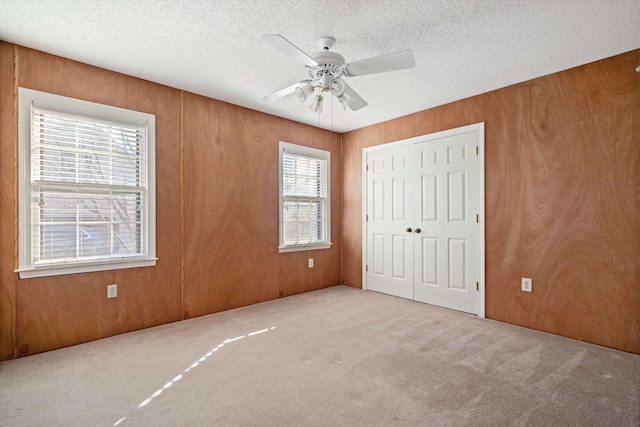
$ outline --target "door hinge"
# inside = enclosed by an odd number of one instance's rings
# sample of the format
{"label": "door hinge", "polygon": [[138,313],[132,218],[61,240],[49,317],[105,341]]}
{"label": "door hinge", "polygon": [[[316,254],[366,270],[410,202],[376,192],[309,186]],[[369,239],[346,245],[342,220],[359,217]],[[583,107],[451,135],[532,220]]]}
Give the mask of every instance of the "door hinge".
{"label": "door hinge", "polygon": [[479,223],[479,214],[477,214],[476,217],[476,222]]}
{"label": "door hinge", "polygon": [[368,265],[365,266],[365,271],[368,272]]}
{"label": "door hinge", "polygon": [[476,154],[478,157],[479,153],[479,146],[476,146]]}
{"label": "door hinge", "polygon": [[369,169],[369,165],[367,163],[366,165],[366,171],[370,170]]}
{"label": "door hinge", "polygon": [[479,291],[479,282],[476,282],[476,290]]}
{"label": "door hinge", "polygon": [[368,214],[366,214],[366,221],[368,221]]}

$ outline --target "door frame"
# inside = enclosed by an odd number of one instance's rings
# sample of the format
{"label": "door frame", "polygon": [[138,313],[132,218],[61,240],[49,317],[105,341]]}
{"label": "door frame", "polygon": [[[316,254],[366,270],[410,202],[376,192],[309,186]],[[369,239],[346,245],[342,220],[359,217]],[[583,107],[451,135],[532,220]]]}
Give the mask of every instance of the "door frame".
{"label": "door frame", "polygon": [[362,289],[367,290],[366,264],[367,260],[367,223],[366,219],[367,195],[367,154],[373,152],[442,138],[476,131],[478,152],[477,158],[478,164],[477,184],[479,224],[478,243],[478,266],[477,264],[479,290],[478,309],[478,317],[485,318],[485,188],[484,163],[485,157],[484,152],[484,133],[485,122],[473,124],[429,134],[414,137],[373,146],[362,149],[362,214],[361,218],[362,224]]}

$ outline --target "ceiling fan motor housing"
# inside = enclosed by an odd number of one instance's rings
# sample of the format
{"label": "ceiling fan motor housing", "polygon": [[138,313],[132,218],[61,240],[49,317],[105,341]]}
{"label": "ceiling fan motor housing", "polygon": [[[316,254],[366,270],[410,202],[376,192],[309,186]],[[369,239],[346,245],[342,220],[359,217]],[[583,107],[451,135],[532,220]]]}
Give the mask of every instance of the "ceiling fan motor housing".
{"label": "ceiling fan motor housing", "polygon": [[323,86],[329,86],[334,79],[343,77],[345,60],[341,55],[333,52],[325,52],[316,53],[313,58],[318,64],[317,66],[309,67],[309,75],[312,80],[321,80]]}

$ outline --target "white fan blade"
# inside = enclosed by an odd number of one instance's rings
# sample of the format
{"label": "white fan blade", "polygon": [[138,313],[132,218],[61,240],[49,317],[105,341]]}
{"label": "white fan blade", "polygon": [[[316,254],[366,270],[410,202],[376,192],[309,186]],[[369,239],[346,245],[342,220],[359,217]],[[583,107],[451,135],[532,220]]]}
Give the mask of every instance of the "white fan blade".
{"label": "white fan blade", "polygon": [[318,65],[316,61],[283,37],[277,34],[273,34],[271,35],[263,35],[262,40],[270,44],[280,50],[300,64],[311,67]]}
{"label": "white fan blade", "polygon": [[349,76],[358,76],[393,71],[415,67],[414,57],[411,50],[402,51],[357,61],[346,65],[346,70]]}
{"label": "white fan blade", "polygon": [[309,80],[304,80],[279,90],[263,97],[261,100],[267,102],[274,101],[282,97],[286,96],[295,92],[296,87],[301,86],[306,83],[311,81]]}
{"label": "white fan blade", "polygon": [[363,108],[369,104],[347,84],[345,84],[346,87],[344,92],[353,98],[353,100],[349,106],[349,108],[353,111],[359,110],[359,109]]}

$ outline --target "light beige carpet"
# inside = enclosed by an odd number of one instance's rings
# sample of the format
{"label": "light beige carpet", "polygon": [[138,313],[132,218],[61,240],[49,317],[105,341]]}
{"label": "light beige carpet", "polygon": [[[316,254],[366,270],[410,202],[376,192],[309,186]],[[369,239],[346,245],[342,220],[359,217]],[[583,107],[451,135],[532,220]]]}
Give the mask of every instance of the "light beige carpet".
{"label": "light beige carpet", "polygon": [[394,426],[640,426],[640,356],[520,328],[432,306],[342,286],[327,289],[144,330],[0,364],[0,426]]}

